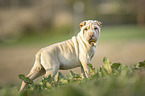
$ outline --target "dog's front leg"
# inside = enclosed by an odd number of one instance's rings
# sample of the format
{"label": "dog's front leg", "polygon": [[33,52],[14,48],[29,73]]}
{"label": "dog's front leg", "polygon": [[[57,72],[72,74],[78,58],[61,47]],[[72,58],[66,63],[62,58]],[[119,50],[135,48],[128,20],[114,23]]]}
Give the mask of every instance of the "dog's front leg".
{"label": "dog's front leg", "polygon": [[81,74],[82,78],[86,78],[85,72],[82,66],[81,67]]}
{"label": "dog's front leg", "polygon": [[83,76],[83,78],[87,78],[90,77],[90,68],[87,64],[87,62],[81,62],[82,66],[81,67],[81,73]]}

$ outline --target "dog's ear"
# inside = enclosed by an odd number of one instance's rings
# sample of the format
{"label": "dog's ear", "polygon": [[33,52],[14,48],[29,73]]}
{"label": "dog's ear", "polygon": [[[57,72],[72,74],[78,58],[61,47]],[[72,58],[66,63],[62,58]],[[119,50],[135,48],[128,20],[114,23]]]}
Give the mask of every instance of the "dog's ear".
{"label": "dog's ear", "polygon": [[84,21],[80,23],[80,28],[81,28],[86,25],[86,21]]}
{"label": "dog's ear", "polygon": [[101,27],[102,27],[102,22],[98,21],[95,21],[97,24],[98,25]]}

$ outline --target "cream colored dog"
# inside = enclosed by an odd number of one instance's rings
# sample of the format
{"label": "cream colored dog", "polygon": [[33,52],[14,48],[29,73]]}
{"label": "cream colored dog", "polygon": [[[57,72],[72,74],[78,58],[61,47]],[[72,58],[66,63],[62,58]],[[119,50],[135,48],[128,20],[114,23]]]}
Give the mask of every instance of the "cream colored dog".
{"label": "cream colored dog", "polygon": [[[28,77],[32,80],[33,80],[42,75],[45,74],[45,76],[47,76],[51,75],[52,79],[54,78],[60,68],[60,70],[64,70],[71,69],[77,67],[81,67],[81,72],[83,75],[83,77],[89,77],[89,68],[87,64],[89,64],[93,56],[94,56],[97,44],[100,34],[100,28],[102,23],[96,20],[86,20],[88,21],[83,21],[80,25],[81,30],[78,34],[77,36],[73,36],[72,39],[59,43],[57,43],[41,49],[36,55],[36,59],[33,67],[30,72],[27,76]],[[21,86],[20,91],[22,91],[27,84],[23,81]]]}

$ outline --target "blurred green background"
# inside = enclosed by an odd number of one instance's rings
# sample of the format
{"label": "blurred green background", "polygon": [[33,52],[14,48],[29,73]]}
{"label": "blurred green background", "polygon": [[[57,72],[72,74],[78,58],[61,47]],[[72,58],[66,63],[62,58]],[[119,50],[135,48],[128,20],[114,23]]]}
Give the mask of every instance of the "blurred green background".
{"label": "blurred green background", "polygon": [[[101,36],[99,40],[99,43],[97,48],[96,53],[91,63],[97,68],[101,67],[103,57],[107,57],[111,59],[112,62],[120,62],[123,64],[136,64],[140,61],[143,61],[145,58],[145,8],[145,1],[143,0],[83,0],[0,0],[0,86],[21,84],[18,78],[18,74],[27,74],[30,70],[33,65],[35,53],[41,48],[49,45],[55,43],[63,41],[69,39],[75,35],[79,32],[79,25],[81,21],[91,19],[98,20],[102,22],[103,26],[101,30]],[[78,68],[74,70],[79,70]]]}

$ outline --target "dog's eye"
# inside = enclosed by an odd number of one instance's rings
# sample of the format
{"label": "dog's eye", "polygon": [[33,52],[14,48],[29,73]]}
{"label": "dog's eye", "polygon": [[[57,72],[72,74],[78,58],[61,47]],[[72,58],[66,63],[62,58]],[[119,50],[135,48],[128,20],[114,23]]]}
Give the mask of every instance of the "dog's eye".
{"label": "dog's eye", "polygon": [[97,30],[99,28],[94,28],[94,30]]}
{"label": "dog's eye", "polygon": [[86,31],[87,31],[87,28],[83,29]]}

